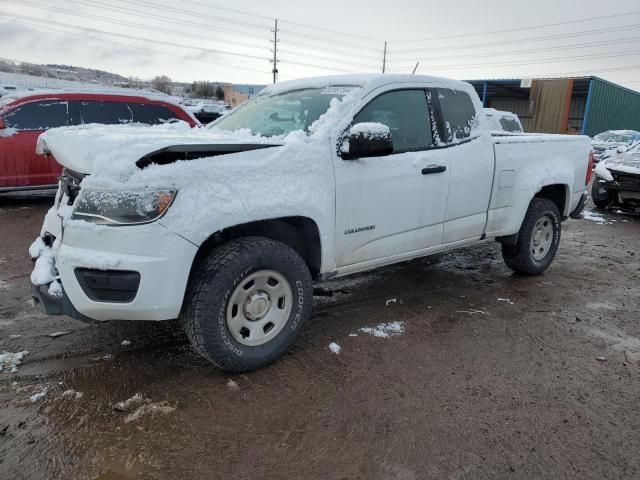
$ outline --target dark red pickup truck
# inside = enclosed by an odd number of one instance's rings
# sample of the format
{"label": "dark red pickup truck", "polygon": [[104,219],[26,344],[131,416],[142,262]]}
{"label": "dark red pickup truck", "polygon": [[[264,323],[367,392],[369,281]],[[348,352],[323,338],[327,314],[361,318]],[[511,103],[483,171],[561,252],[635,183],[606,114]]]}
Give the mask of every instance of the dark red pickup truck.
{"label": "dark red pickup truck", "polygon": [[159,124],[175,119],[187,122],[193,127],[197,125],[197,120],[180,106],[158,98],[123,94],[99,93],[82,93],[67,91],[27,92],[0,98],[0,192],[38,189],[56,186],[62,167],[52,158],[36,154],[36,144],[39,134],[50,128],[93,123],[108,124],[132,123]]}

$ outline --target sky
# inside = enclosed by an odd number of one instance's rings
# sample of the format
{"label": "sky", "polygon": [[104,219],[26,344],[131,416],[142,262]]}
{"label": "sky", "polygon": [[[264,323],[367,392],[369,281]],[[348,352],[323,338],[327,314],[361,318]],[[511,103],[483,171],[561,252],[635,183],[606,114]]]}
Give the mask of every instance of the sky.
{"label": "sky", "polygon": [[417,65],[417,72],[460,79],[519,78],[596,75],[640,91],[640,2],[636,0],[616,0],[605,3],[599,0],[538,0],[534,2],[458,0],[454,2],[427,0],[312,1],[304,0],[236,0],[232,2],[197,0],[0,0],[0,58],[29,62],[65,64],[105,70],[123,75],[147,79],[164,74],[176,81],[189,82],[202,80],[239,83],[266,84],[272,81],[275,18],[278,19],[277,65],[279,80],[340,73],[381,71],[385,56],[387,72],[411,73]]}

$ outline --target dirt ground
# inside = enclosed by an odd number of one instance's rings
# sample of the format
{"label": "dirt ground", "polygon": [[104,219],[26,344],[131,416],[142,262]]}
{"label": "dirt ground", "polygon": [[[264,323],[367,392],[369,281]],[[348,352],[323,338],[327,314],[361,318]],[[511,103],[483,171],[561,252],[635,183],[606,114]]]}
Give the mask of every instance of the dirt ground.
{"label": "dirt ground", "polygon": [[[226,375],[194,354],[176,323],[120,322],[86,325],[66,317],[48,317],[35,310],[30,299],[28,245],[37,235],[51,197],[0,199],[0,352],[30,351],[14,374],[7,367],[0,375],[0,479],[9,479],[382,479],[608,479],[640,478],[640,218],[609,214],[564,222],[560,249],[553,266],[541,277],[527,278],[514,275],[503,265],[498,244],[489,243],[317,286],[314,314],[292,353],[272,366],[248,375]],[[405,330],[387,338],[373,336],[359,329],[397,320]],[[123,413],[113,406],[140,393],[141,401],[132,400]],[[331,341],[342,346],[339,355],[328,350]],[[46,389],[46,394],[32,403],[30,397]],[[52,339],[53,332],[71,332]]]}

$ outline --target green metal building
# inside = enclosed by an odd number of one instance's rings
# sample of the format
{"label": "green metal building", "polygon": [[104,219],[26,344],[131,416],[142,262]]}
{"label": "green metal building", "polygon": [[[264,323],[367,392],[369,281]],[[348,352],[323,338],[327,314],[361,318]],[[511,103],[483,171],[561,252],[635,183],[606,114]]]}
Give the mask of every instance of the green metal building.
{"label": "green metal building", "polygon": [[640,92],[634,91],[598,77],[580,77],[576,78],[541,79],[474,80],[469,81],[475,88],[485,107],[489,107],[513,112],[519,115],[525,131],[530,132],[563,133],[581,133],[592,137],[605,130],[620,129],[640,130]]}

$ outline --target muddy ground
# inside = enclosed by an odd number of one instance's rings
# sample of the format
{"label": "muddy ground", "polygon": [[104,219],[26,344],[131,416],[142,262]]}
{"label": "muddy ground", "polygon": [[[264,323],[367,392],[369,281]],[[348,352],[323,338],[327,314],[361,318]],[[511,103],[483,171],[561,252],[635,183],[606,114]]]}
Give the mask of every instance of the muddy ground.
{"label": "muddy ground", "polygon": [[[318,286],[314,314],[292,353],[270,367],[247,375],[226,375],[195,355],[175,323],[121,322],[87,325],[65,317],[48,317],[34,310],[30,299],[28,245],[36,236],[51,198],[0,199],[0,352],[30,351],[14,374],[7,367],[0,375],[0,478],[5,479],[218,479],[479,479],[640,478],[640,219],[611,214],[565,223],[560,250],[553,265],[542,277],[528,278],[513,275],[502,263],[498,244],[490,243]],[[405,332],[384,338],[369,335],[360,328],[401,321]],[[139,393],[143,400],[118,413],[113,406]],[[328,350],[331,341],[342,346],[339,355]],[[46,395],[33,402],[29,398],[47,388]],[[48,334],[67,331],[71,333],[52,339]]]}

